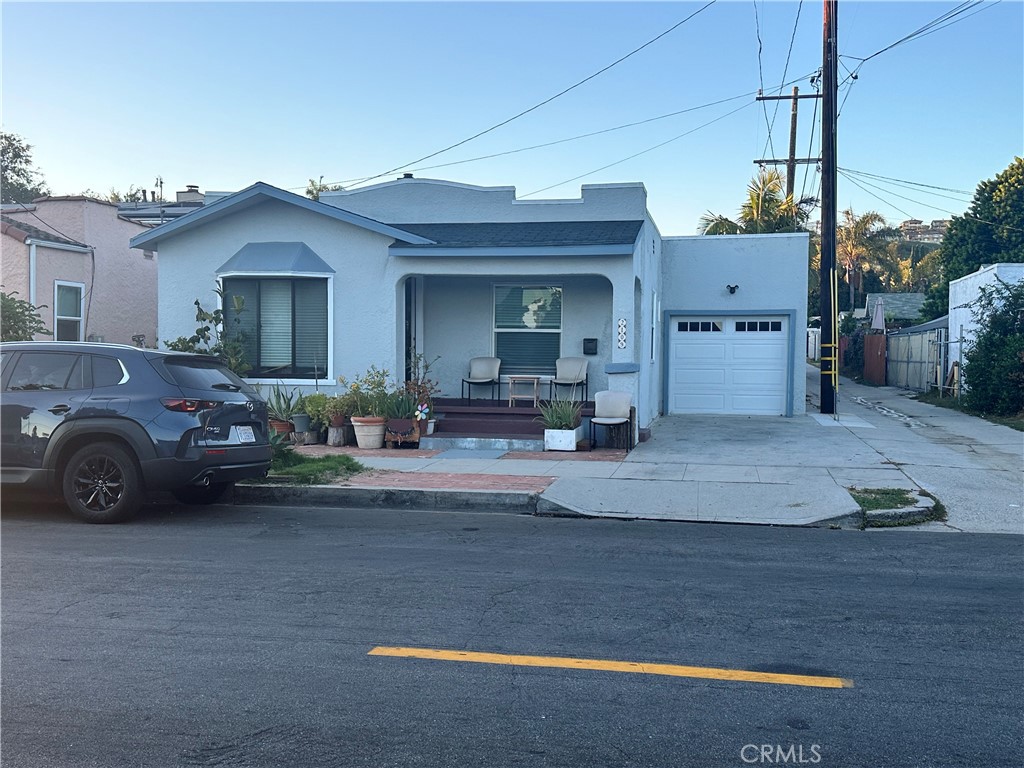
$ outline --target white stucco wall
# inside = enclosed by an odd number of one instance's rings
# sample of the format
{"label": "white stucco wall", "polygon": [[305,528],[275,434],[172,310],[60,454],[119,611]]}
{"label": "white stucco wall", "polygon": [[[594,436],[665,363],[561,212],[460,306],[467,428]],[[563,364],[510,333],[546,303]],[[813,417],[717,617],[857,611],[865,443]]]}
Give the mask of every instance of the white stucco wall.
{"label": "white stucco wall", "polygon": [[548,200],[517,200],[515,187],[483,187],[440,180],[415,178],[397,180],[350,191],[322,193],[320,201],[380,221],[390,223],[475,223],[480,222],[638,220],[646,217],[646,190],[641,183],[582,185],[580,198]]}
{"label": "white stucco wall", "polygon": [[304,242],[335,270],[330,299],[334,307],[328,390],[340,375],[350,377],[366,370],[371,364],[399,371],[395,330],[399,307],[395,281],[387,269],[387,248],[393,239],[280,202],[268,201],[176,235],[161,243],[159,315],[161,346],[164,341],[193,334],[196,327],[193,302],[197,297],[206,309],[217,307],[216,270],[249,242]]}
{"label": "white stucco wall", "polygon": [[958,342],[962,329],[964,340],[963,351],[970,347],[976,337],[978,327],[973,316],[973,303],[978,297],[980,287],[995,283],[997,278],[1011,284],[1024,280],[1024,263],[998,263],[982,267],[978,271],[955,280],[950,281],[948,291],[949,318],[948,323],[949,353],[947,359],[947,370],[960,359],[961,346]]}
{"label": "white stucco wall", "polygon": [[[804,349],[806,322],[809,233],[790,234],[670,237],[663,240],[662,277],[662,312],[676,311],[680,313],[702,311],[728,314],[737,312],[792,313],[790,356],[793,383],[791,395],[792,413],[805,413],[806,386]],[[731,295],[726,287],[729,283],[740,287]]]}

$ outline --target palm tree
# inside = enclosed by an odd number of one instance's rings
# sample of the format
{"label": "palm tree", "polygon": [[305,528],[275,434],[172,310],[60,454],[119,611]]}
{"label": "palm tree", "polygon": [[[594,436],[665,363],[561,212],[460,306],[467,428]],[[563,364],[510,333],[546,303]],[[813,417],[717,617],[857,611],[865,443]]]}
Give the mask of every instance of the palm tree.
{"label": "palm tree", "polygon": [[893,271],[898,272],[898,264],[894,264],[888,245],[899,237],[899,230],[889,226],[883,216],[873,210],[858,216],[849,208],[842,212],[842,220],[836,230],[836,260],[845,270],[851,310],[856,307],[856,291],[863,288],[864,273],[875,272],[882,280],[883,284],[892,283]]}
{"label": "palm tree", "polygon": [[755,234],[800,231],[804,228],[817,201],[814,197],[805,197],[796,202],[791,195],[785,195],[784,181],[777,170],[762,168],[748,186],[746,200],[742,205],[737,219],[733,220],[723,215],[709,212],[702,216],[699,223],[699,233],[708,235],[727,234]]}

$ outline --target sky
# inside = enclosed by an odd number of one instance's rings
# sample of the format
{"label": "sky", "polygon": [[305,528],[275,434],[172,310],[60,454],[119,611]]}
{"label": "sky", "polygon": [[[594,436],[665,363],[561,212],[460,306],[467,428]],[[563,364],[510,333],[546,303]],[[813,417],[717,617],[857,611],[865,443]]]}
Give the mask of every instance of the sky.
{"label": "sky", "polygon": [[[525,199],[579,198],[581,184],[644,182],[650,210],[663,235],[695,235],[702,213],[737,214],[759,159],[788,155],[791,101],[757,102],[755,94],[816,93],[810,79],[822,63],[822,3],[785,1],[617,2],[16,3],[2,5],[2,127],[31,143],[35,165],[55,195],[153,186],[162,177],[166,198],[194,183],[203,191],[235,191],[261,181],[302,194],[310,178],[351,186],[386,181],[406,173],[485,186],[512,186]],[[880,212],[891,222],[948,218],[965,210],[978,183],[995,176],[1024,152],[1024,2],[857,2],[839,0],[840,110],[838,129],[838,208]],[[815,99],[798,102],[797,157],[819,156],[820,109]],[[796,194],[817,196],[820,178],[813,163],[797,170]],[[957,8],[963,13],[924,35],[882,50]],[[499,127],[447,151],[438,152],[502,123]]]}

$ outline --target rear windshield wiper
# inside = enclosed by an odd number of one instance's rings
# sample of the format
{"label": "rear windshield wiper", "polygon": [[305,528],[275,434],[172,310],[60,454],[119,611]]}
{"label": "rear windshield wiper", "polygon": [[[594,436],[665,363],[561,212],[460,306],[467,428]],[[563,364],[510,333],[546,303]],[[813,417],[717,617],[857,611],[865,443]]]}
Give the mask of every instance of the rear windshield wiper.
{"label": "rear windshield wiper", "polygon": [[241,387],[237,385],[231,383],[223,382],[213,383],[212,387],[213,389],[224,390],[234,392],[240,391]]}

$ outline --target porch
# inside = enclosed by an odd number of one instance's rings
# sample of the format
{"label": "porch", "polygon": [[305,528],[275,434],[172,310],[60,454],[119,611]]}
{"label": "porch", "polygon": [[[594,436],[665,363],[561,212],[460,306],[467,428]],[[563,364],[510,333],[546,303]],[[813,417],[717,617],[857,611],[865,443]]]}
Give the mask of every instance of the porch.
{"label": "porch", "polygon": [[[421,435],[418,448],[443,450],[456,449],[487,449],[511,451],[544,451],[544,426],[539,420],[540,410],[528,401],[515,403],[510,406],[508,400],[472,399],[468,403],[463,398],[440,398],[433,401],[437,419],[433,435]],[[606,439],[603,431],[597,436],[601,443],[616,446],[625,439],[625,430],[619,430]],[[587,427],[589,418],[594,415],[594,401],[587,401],[582,404],[583,425]],[[589,427],[585,431],[586,450],[589,450]]]}

